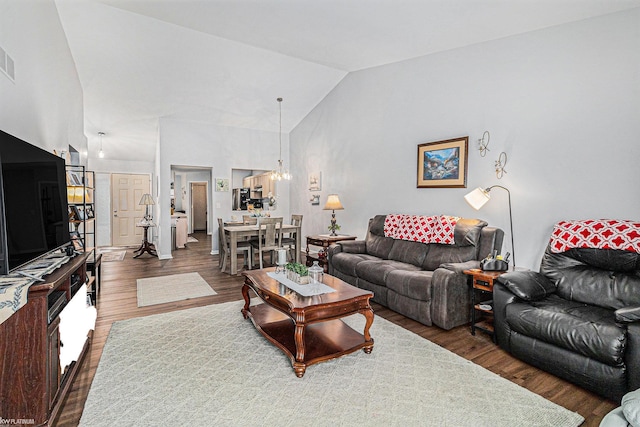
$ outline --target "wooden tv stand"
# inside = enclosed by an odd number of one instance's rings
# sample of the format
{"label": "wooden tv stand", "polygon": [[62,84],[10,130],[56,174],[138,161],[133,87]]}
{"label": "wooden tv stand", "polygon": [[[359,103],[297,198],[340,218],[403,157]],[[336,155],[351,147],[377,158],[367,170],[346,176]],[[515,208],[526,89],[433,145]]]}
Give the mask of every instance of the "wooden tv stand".
{"label": "wooden tv stand", "polygon": [[28,291],[28,302],[0,325],[0,371],[2,375],[0,382],[0,417],[5,420],[20,420],[28,425],[48,426],[53,423],[83,359],[88,350],[91,340],[91,330],[79,358],[66,368],[65,372],[61,372],[59,354],[60,350],[59,317],[57,316],[48,323],[48,295],[55,291],[65,291],[68,302],[71,298],[71,274],[77,274],[82,282],[86,283],[86,261],[89,254],[82,254],[76,256],[53,272],[44,277],[45,281],[31,285]]}

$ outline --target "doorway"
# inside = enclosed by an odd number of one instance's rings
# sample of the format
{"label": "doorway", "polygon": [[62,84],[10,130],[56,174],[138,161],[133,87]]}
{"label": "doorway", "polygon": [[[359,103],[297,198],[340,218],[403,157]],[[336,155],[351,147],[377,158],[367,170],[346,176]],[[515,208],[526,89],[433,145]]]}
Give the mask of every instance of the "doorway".
{"label": "doorway", "polygon": [[208,202],[207,197],[207,191],[208,187],[207,182],[190,182],[191,201],[192,231],[195,232],[201,231],[202,232],[207,232],[208,228],[207,220],[208,216],[207,206]]}
{"label": "doorway", "polygon": [[142,220],[145,215],[145,205],[138,205],[144,193],[150,193],[150,175],[124,174],[111,174],[111,192],[112,208],[113,212],[111,217],[112,241],[112,246],[133,246],[140,243],[142,239],[142,228],[135,225]]}

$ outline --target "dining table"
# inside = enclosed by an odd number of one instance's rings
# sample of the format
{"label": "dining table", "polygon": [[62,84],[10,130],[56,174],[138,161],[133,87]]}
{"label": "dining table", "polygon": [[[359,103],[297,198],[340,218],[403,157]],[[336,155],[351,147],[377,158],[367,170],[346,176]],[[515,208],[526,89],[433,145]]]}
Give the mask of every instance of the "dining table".
{"label": "dining table", "polygon": [[[228,238],[230,249],[231,258],[230,274],[235,276],[238,272],[237,256],[234,255],[237,253],[237,242],[246,237],[257,237],[258,235],[259,225],[225,225],[223,229]],[[296,239],[295,262],[300,263],[301,231],[301,226],[292,225],[282,223],[281,233],[295,233]]]}

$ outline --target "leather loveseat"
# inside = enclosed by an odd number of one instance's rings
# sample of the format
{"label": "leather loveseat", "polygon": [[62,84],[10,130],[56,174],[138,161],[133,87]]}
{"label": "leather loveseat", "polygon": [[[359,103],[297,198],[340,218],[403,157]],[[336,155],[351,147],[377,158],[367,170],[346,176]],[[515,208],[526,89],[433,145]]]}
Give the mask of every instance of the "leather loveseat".
{"label": "leather loveseat", "polygon": [[375,292],[372,300],[426,325],[434,324],[447,330],[470,321],[470,301],[467,277],[462,270],[479,267],[479,261],[495,250],[500,251],[504,234],[502,230],[487,226],[486,222],[475,219],[457,219],[451,235],[453,240],[449,244],[427,243],[406,240],[385,236],[385,215],[378,215],[370,220],[365,240],[341,241],[331,246],[328,251],[329,273],[351,284]]}
{"label": "leather loveseat", "polygon": [[[602,239],[621,242],[621,238],[605,231],[601,237],[591,238],[605,230],[593,231],[593,224],[608,224],[602,221],[589,221],[563,221],[557,224],[544,254],[539,271],[514,271],[500,276],[493,292],[496,339],[500,347],[526,362],[615,401],[619,401],[626,392],[640,387],[640,254],[630,249],[633,245],[640,250],[640,235],[636,232],[626,233],[631,245],[627,250],[607,248]],[[561,240],[575,242],[584,238],[592,243],[558,248],[558,236]],[[622,221],[609,221],[623,226],[612,226],[612,230],[629,230]],[[593,242],[602,247],[590,247]]]}

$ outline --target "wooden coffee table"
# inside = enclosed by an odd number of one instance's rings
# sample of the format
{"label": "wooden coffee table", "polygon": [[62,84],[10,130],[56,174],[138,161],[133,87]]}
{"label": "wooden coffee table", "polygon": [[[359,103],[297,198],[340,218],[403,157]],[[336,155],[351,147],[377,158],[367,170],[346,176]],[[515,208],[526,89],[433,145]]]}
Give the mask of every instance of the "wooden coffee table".
{"label": "wooden coffee table", "polygon": [[[317,296],[303,297],[268,276],[266,272],[273,272],[274,268],[242,272],[246,276],[242,292],[245,302],[242,312],[243,316],[250,319],[258,330],[271,342],[283,351],[290,359],[296,375],[302,378],[307,367],[316,363],[340,357],[360,349],[367,353],[371,353],[374,343],[369,331],[374,319],[374,314],[369,302],[374,293],[350,285],[325,273],[323,283],[337,291]],[[358,332],[339,319],[356,313],[362,313],[366,319],[363,335]],[[250,306],[250,288],[262,299],[262,304]]]}

